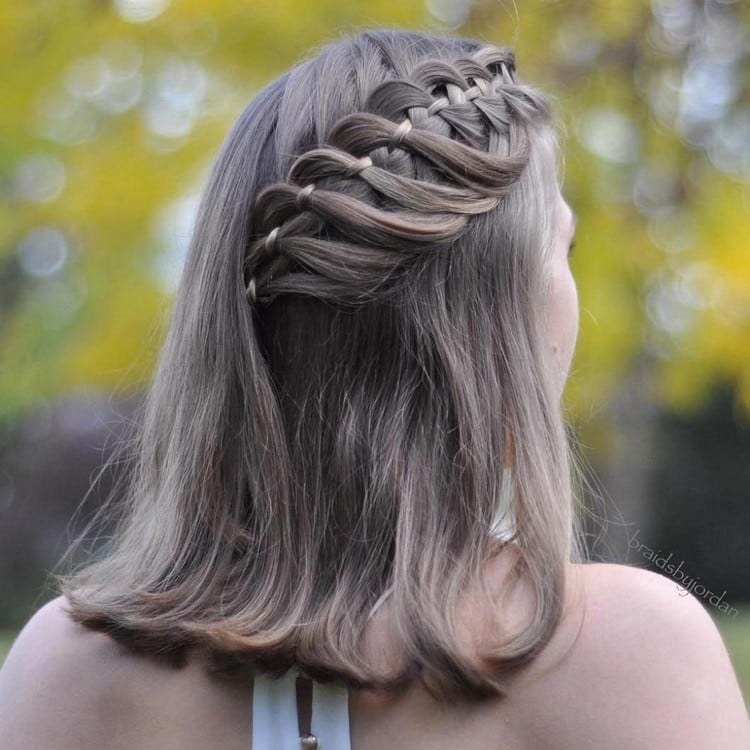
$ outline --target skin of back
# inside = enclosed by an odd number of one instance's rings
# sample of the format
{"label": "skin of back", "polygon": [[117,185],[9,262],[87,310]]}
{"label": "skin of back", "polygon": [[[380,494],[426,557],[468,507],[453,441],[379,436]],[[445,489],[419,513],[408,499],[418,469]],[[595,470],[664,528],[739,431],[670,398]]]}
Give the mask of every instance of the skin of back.
{"label": "skin of back", "polygon": [[[727,651],[709,613],[695,597],[680,591],[674,581],[662,575],[623,565],[593,563],[570,566],[562,620],[552,639],[533,662],[507,682],[507,697],[475,705],[443,705],[416,686],[398,699],[384,699],[364,691],[350,691],[350,718],[353,750],[374,750],[386,747],[432,750],[500,750],[750,750],[750,721]],[[19,634],[0,672],[0,747],[4,750],[118,750],[122,748],[249,750],[252,731],[252,693],[206,677],[198,660],[191,660],[183,670],[173,671],[144,656],[132,654],[105,635],[89,631],[68,619],[60,596],[37,610]],[[503,602],[509,621],[521,623],[531,601],[521,582]],[[479,632],[482,625],[479,607],[465,618],[467,632]],[[505,568],[500,562],[491,573],[499,581]]]}

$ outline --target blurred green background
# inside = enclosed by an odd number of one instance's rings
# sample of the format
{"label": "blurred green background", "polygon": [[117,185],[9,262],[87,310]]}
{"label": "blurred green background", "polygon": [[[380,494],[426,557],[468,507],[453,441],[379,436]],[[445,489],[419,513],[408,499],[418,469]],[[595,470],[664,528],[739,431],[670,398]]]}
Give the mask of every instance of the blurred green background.
{"label": "blurred green background", "polygon": [[[659,569],[650,558],[628,543],[635,533],[645,547],[683,562],[689,574],[733,608],[723,616],[704,599],[722,630],[748,696],[750,692],[750,282],[750,4],[725,0],[531,1],[524,4],[458,0],[415,0],[354,2],[295,0],[236,2],[208,0],[39,0],[0,5],[0,57],[5,85],[0,92],[0,625],[0,651],[31,613],[53,594],[45,578],[75,531],[70,520],[146,387],[157,355],[207,170],[230,126],[261,86],[331,38],[366,27],[393,26],[460,34],[515,47],[519,78],[548,92],[566,129],[564,194],[580,217],[572,268],[579,286],[582,327],[564,403],[589,476],[583,491],[592,557]],[[87,500],[82,524],[115,479],[107,475]]]}

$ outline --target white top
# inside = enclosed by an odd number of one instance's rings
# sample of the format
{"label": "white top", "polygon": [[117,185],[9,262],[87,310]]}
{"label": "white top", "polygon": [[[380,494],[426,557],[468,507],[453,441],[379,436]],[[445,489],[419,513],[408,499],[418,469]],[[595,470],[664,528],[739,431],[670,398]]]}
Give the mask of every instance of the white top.
{"label": "white top", "polygon": [[[298,724],[296,693],[297,670],[291,668],[282,678],[272,678],[262,674],[254,676],[252,750],[300,750],[301,746]],[[318,740],[320,750],[351,750],[348,704],[348,689],[342,686],[313,681],[310,731]],[[512,509],[512,476],[510,468],[503,468],[502,494],[491,530],[493,536],[509,539],[513,534]],[[369,618],[373,617],[375,613],[392,591],[390,586],[383,593],[370,611]]]}
{"label": "white top", "polygon": [[[297,670],[291,669],[280,678],[272,678],[262,674],[256,675],[254,681],[252,750],[300,750],[301,744],[298,729],[296,694]],[[351,750],[348,705],[348,689],[342,686],[313,681],[310,732],[320,741],[320,750]],[[383,592],[370,611],[368,619],[372,617],[394,588],[390,587]]]}
{"label": "white top", "polygon": [[[279,679],[270,678],[265,675],[256,675],[254,685],[252,750],[300,750],[300,736],[298,730],[296,695],[296,670],[292,669]],[[311,733],[319,739],[321,750],[351,750],[348,708],[348,690],[342,686],[326,684],[312,681],[312,697]]]}

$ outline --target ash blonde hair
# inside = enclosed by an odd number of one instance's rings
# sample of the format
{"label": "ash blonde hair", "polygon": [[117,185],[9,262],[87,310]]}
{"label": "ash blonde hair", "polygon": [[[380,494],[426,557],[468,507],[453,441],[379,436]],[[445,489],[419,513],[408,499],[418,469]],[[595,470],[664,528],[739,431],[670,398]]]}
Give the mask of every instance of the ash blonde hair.
{"label": "ash blonde hair", "polygon": [[[556,218],[558,130],[547,96],[517,80],[513,50],[466,39],[391,30],[372,30],[337,39],[265,87],[248,105],[226,138],[205,187],[166,339],[137,429],[113,460],[134,465],[101,516],[116,527],[93,558],[56,576],[73,618],[143,652],[170,655],[178,665],[190,648],[204,650],[215,675],[237,678],[258,671],[279,675],[294,665],[316,679],[337,679],[350,686],[399,689],[420,678],[432,693],[484,696],[501,692],[500,677],[532,659],[549,639],[560,617],[566,564],[580,554],[575,532],[570,453],[544,327],[547,267]],[[490,533],[508,479],[502,470],[511,435],[513,470],[512,522],[519,553],[516,571],[532,581],[536,609],[523,632],[485,644],[481,669],[460,646],[456,637],[457,606],[463,592],[508,540]],[[362,640],[369,610],[388,587],[402,658],[398,669],[383,675],[364,657]]]}

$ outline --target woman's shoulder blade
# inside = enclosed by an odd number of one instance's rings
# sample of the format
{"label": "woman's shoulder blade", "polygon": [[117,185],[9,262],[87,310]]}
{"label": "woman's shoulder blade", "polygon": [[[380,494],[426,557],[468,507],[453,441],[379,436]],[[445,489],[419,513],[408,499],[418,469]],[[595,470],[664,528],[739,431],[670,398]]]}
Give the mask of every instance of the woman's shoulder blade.
{"label": "woman's shoulder blade", "polygon": [[212,746],[226,750],[245,749],[250,735],[250,694],[207,680],[196,660],[183,669],[174,670],[147,656],[130,651],[105,634],[89,630],[73,621],[65,611],[66,599],[58,597],[42,607],[30,618],[14,643],[0,672],[0,747],[4,750],[89,750],[116,750],[136,747],[183,750]]}
{"label": "woman's shoulder blade", "polygon": [[686,750],[720,747],[735,750],[750,748],[750,725],[743,699],[727,651],[711,616],[700,601],[667,576],[626,565],[591,563],[570,566],[565,617],[553,640],[515,684],[516,698],[509,701],[517,709],[515,718],[527,726],[529,747],[550,748],[570,745],[579,749],[677,747]]}
{"label": "woman's shoulder blade", "polygon": [[[608,748],[663,748],[745,750],[750,746],[750,730],[745,707],[726,649],[708,611],[699,600],[683,591],[669,577],[629,566],[595,563],[570,566],[564,615],[560,627],[542,653],[510,683],[507,698],[496,703],[497,713],[488,736],[512,738],[513,748],[543,750],[568,746],[581,750]],[[128,652],[104,634],[92,632],[73,622],[64,610],[65,600],[60,596],[39,609],[20,632],[0,672],[0,746],[5,750],[134,747],[144,738],[132,728],[148,724],[149,747],[245,747],[250,734],[251,694],[224,691],[200,678],[194,665],[178,674]],[[406,709],[399,729],[406,731],[411,723]]]}
{"label": "woman's shoulder blade", "polygon": [[26,623],[16,638],[0,670],[0,747],[9,750],[32,747],[40,750],[94,747],[100,739],[97,734],[104,721],[96,721],[112,715],[113,690],[117,683],[115,672],[111,668],[117,656],[117,644],[105,635],[91,631],[74,622],[65,611],[66,601],[61,595],[40,607]]}

